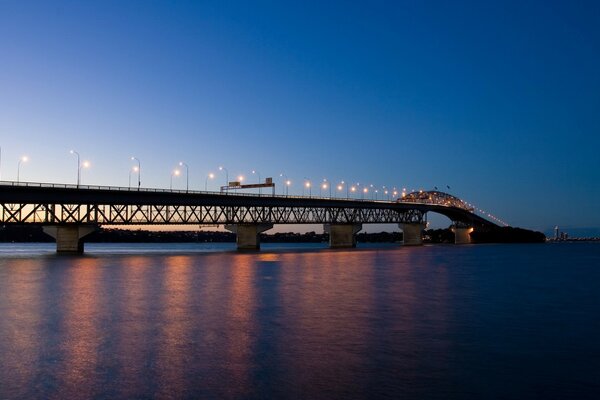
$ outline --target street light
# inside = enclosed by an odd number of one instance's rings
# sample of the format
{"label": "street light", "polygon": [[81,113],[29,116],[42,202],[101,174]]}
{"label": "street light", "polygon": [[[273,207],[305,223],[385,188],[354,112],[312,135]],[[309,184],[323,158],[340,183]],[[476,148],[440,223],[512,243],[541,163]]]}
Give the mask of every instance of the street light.
{"label": "street light", "polygon": [[[252,170],[252,174],[256,174],[258,177],[258,182],[260,185],[261,181],[261,176],[260,172],[256,171],[257,170]],[[259,196],[261,193],[261,189],[263,189],[259,187]]]}
{"label": "street light", "polygon": [[320,197],[322,197],[322,193],[321,189],[325,189],[329,188],[329,196],[331,199],[331,185],[329,185],[326,178],[324,178],[322,183],[319,189],[320,193]]}
{"label": "street light", "polygon": [[286,180],[285,184],[286,186],[285,191],[286,189],[286,197],[288,196],[289,190],[289,186],[291,185],[291,181],[290,180]]}
{"label": "street light", "polygon": [[28,161],[28,157],[27,156],[23,156],[19,159],[18,163],[17,174],[17,184],[20,180],[20,167],[22,162],[26,162]]}
{"label": "street light", "polygon": [[209,173],[206,178],[205,181],[205,191],[207,191],[207,187],[208,179],[214,179],[215,175],[213,173]]}
{"label": "street light", "polygon": [[228,186],[229,184],[228,171],[225,167],[221,166],[219,166],[219,170],[221,171],[225,171],[226,175],[226,181],[225,186]]}
{"label": "street light", "polygon": [[72,154],[76,155],[77,159],[77,187],[79,187],[80,183],[80,174],[81,166],[80,159],[80,155],[77,151],[71,150],[70,149],[70,154]]}
{"label": "street light", "polygon": [[310,179],[305,177],[305,183],[303,189],[303,197],[304,195],[304,187],[308,188],[309,190],[309,197],[312,197],[312,189]]}
{"label": "street light", "polygon": [[85,160],[84,160],[81,165],[80,167],[80,171],[83,168],[89,168],[91,164],[90,163],[89,161]]}
{"label": "street light", "polygon": [[184,162],[179,162],[180,167],[181,166],[185,166],[186,170],[186,192],[190,191],[189,190],[189,169],[188,165]]}
{"label": "street light", "polygon": [[368,188],[366,187],[364,187],[362,192],[361,199],[364,200],[364,195],[368,193]]}
{"label": "street light", "polygon": [[131,159],[137,161],[138,167],[137,171],[138,175],[138,191],[140,190],[141,184],[141,164],[139,159],[135,157],[132,156]]}
{"label": "street light", "polygon": [[173,176],[178,176],[180,175],[180,171],[177,169],[176,169],[171,173],[170,182],[170,190],[172,190],[173,180]]}
{"label": "street light", "polygon": [[284,173],[280,173],[280,175],[279,175],[283,180],[284,185],[285,187],[286,185],[285,190],[283,186],[282,189],[282,194],[284,194],[284,190],[287,197],[287,188],[289,180],[287,175]]}
{"label": "street light", "polygon": [[129,175],[128,184],[129,190],[131,187],[131,174],[132,172],[136,172],[136,174],[139,170],[140,169],[136,166],[133,167],[129,169]]}

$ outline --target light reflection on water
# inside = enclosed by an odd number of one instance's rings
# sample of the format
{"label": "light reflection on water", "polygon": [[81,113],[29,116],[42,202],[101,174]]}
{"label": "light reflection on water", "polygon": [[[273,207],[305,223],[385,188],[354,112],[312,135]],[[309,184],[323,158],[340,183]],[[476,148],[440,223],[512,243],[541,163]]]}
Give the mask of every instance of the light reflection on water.
{"label": "light reflection on water", "polygon": [[46,253],[43,245],[11,253],[8,245],[0,245],[0,398],[395,398],[492,398],[559,397],[595,398],[600,391],[596,378],[600,367],[599,321],[600,309],[600,245],[579,243],[576,247],[565,245],[437,246],[330,251],[298,246],[298,250],[280,250],[275,246],[260,253],[202,252],[192,245],[155,245],[147,255],[137,247],[120,245],[116,254],[108,253],[112,246],[94,248],[82,257],[61,257]]}

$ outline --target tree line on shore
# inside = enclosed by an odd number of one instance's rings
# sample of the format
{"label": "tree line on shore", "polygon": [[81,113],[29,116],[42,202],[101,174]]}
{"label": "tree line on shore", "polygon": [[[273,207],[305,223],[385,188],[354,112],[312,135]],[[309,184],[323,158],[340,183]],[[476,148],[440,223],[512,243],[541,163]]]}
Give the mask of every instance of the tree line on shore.
{"label": "tree line on shore", "polygon": [[[235,242],[235,234],[227,231],[159,231],[112,229],[100,228],[99,230],[85,237],[85,242],[106,243],[114,242],[129,243],[157,243],[196,242],[200,243],[213,242]],[[506,227],[485,231],[474,231],[471,235],[473,243],[524,243],[545,242],[546,238],[543,233],[520,228]],[[37,225],[19,226],[6,225],[0,227],[0,242],[52,242],[55,240],[44,233],[41,226]],[[303,233],[285,232],[261,234],[261,241],[267,243],[315,243],[328,242],[330,234],[313,232]],[[402,232],[390,232],[368,233],[362,232],[357,234],[357,241],[365,243],[389,243],[400,242],[404,239]],[[423,232],[424,243],[454,243],[454,234],[450,228],[444,229],[430,229]]]}

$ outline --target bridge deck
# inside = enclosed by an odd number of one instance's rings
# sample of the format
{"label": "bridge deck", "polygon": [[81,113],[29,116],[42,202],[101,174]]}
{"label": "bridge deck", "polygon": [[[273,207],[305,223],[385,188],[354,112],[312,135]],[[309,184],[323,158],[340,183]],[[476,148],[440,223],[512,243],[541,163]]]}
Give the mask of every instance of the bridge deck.
{"label": "bridge deck", "polygon": [[422,222],[426,212],[435,212],[446,216],[453,221],[471,226],[491,227],[495,224],[465,209],[439,204],[319,197],[246,194],[153,189],[143,188],[139,190],[120,187],[83,186],[37,183],[0,182],[0,224],[22,224],[26,223],[53,224],[87,223],[116,225],[123,224],[223,224],[256,223],[293,224],[318,223],[401,223]]}

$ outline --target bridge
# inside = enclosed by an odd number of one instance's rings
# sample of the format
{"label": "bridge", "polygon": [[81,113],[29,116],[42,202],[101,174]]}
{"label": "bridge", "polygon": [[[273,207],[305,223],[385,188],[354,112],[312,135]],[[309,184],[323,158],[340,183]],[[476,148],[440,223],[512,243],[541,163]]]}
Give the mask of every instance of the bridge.
{"label": "bridge", "polygon": [[259,234],[278,224],[323,224],[330,237],[330,248],[356,247],[356,235],[364,224],[385,223],[398,224],[403,232],[405,245],[422,245],[422,233],[426,226],[427,212],[443,214],[452,221],[456,244],[470,243],[470,233],[476,229],[492,229],[496,224],[478,215],[463,201],[446,193],[435,191],[409,193],[401,199],[394,201],[323,197],[211,192],[75,185],[24,182],[0,182],[0,224],[7,225],[37,224],[42,226],[45,232],[56,239],[58,253],[83,253],[83,238],[103,225],[224,225],[226,229],[236,233],[237,249],[260,249]]}

